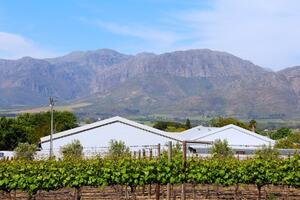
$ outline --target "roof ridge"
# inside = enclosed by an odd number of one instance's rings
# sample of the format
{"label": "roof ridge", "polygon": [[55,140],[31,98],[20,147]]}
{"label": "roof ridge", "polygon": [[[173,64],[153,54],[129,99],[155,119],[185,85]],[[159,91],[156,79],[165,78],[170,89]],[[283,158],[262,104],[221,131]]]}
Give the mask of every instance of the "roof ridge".
{"label": "roof ridge", "polygon": [[[142,130],[147,131],[154,134],[174,140],[178,141],[182,141],[181,140],[175,137],[171,137],[168,133],[158,129],[133,121],[119,116],[115,116],[110,118],[95,122],[94,123],[85,125],[78,127],[53,134],[53,140],[54,140],[71,135],[77,134],[85,131],[97,128],[103,126],[117,122],[119,122]],[[50,135],[43,137],[40,139],[41,143],[48,142],[50,139]]]}
{"label": "roof ridge", "polygon": [[202,138],[216,134],[219,132],[232,128],[240,131],[244,133],[245,134],[249,135],[253,137],[255,137],[261,140],[263,140],[267,142],[274,142],[273,140],[264,136],[260,135],[256,133],[243,128],[235,125],[233,124],[228,124],[228,125],[221,127],[218,129],[207,132],[209,133],[207,134],[197,138],[192,139],[194,140],[198,140]]}

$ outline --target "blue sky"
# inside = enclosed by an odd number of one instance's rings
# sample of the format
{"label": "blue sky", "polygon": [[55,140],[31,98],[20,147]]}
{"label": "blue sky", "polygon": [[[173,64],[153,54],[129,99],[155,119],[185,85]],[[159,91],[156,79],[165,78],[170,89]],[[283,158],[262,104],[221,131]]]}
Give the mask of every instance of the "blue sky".
{"label": "blue sky", "polygon": [[153,52],[158,53],[195,48],[209,48],[214,50],[225,51],[249,60],[259,65],[276,70],[282,68],[300,64],[300,1],[294,0],[210,0],[114,0],[107,1],[101,0],[54,0],[50,1],[30,0],[22,1],[16,0],[0,1],[0,57],[12,59],[28,56],[40,58],[58,56],[77,50],[92,50],[102,48],[110,48],[128,54],[135,54],[141,52]]}

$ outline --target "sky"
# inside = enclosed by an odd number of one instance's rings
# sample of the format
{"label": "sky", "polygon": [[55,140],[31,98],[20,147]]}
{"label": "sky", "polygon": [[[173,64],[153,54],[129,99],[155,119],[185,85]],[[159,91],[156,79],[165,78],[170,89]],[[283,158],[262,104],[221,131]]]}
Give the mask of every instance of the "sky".
{"label": "sky", "polygon": [[84,51],[105,48],[113,49],[126,54],[136,54],[142,52],[148,52],[161,53],[179,50],[208,48],[209,49],[228,52],[266,68],[278,70],[300,64],[300,0],[294,0],[108,0],[53,0],[49,1],[31,0],[22,1],[18,0],[11,0],[7,1],[0,1],[0,58],[15,59],[27,56],[38,58],[45,58],[59,56],[78,50]]}

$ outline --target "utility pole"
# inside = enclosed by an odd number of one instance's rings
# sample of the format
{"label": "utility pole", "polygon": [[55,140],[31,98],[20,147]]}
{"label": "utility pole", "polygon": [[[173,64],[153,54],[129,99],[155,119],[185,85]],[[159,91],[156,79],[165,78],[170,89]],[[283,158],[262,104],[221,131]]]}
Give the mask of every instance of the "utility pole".
{"label": "utility pole", "polygon": [[51,127],[50,142],[50,151],[49,158],[53,158],[53,141],[54,125],[54,118],[53,114],[54,100],[51,96],[50,99],[50,106],[49,104],[51,111],[50,110],[51,114]]}

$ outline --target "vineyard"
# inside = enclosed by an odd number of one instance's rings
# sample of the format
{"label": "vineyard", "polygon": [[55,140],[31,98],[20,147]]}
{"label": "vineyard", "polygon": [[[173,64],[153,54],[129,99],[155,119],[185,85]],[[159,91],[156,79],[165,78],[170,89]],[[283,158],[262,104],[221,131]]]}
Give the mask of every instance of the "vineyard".
{"label": "vineyard", "polygon": [[135,159],[130,157],[120,158],[103,158],[80,160],[71,160],[57,161],[53,160],[41,161],[0,161],[0,190],[7,192],[18,189],[25,191],[32,195],[41,190],[49,191],[64,188],[79,188],[85,186],[90,186],[92,187],[122,185],[127,187],[134,191],[136,187],[152,184],[158,184],[165,185],[169,183],[175,185],[184,183],[189,184],[205,184],[227,186],[235,186],[242,184],[256,185],[258,190],[265,185],[281,185],[295,187],[300,187],[300,156],[296,155],[285,159],[269,159],[258,157],[246,160],[239,160],[232,158],[223,159],[221,158],[189,158],[183,165],[181,159],[176,157],[170,162],[164,155],[159,159]]}

